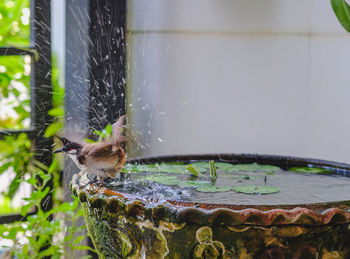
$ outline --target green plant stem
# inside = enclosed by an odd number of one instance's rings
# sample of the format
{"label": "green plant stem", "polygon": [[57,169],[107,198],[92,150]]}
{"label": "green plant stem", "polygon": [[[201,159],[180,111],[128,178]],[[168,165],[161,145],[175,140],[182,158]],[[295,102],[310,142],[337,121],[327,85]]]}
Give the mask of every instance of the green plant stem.
{"label": "green plant stem", "polygon": [[210,176],[212,181],[215,180],[216,180],[217,176],[215,165],[213,160],[211,160],[210,162],[209,160],[210,170]]}

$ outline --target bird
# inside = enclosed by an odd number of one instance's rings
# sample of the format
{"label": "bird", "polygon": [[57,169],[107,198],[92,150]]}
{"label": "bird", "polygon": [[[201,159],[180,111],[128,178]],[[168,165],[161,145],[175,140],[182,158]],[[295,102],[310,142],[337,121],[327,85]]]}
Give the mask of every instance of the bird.
{"label": "bird", "polygon": [[84,171],[89,175],[93,175],[94,179],[89,182],[90,183],[101,181],[111,178],[116,178],[126,162],[126,157],[125,152],[121,144],[126,140],[122,134],[122,130],[125,120],[125,115],[118,118],[112,126],[112,133],[110,138],[101,142],[94,143],[78,142],[74,142],[64,137],[58,137],[61,141],[63,146],[52,153],[58,153],[62,152],[67,154],[73,160],[80,170]]}

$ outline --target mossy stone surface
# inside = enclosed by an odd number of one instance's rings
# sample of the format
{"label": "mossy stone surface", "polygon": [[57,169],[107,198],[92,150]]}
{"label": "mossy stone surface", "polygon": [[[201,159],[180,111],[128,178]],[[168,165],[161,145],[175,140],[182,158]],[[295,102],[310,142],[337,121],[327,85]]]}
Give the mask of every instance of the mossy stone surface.
{"label": "mossy stone surface", "polygon": [[350,227],[347,213],[348,209],[331,208],[321,213],[304,208],[293,208],[289,210],[275,209],[264,211],[248,208],[243,208],[239,211],[226,208],[219,208],[207,209],[202,206],[184,207],[180,205],[165,203],[154,206],[135,200],[128,199],[122,195],[103,188],[87,187],[83,184],[79,185],[73,183],[74,193],[82,198],[87,226],[99,255],[100,259],[121,258],[209,258],[253,258],[338,258],[350,258]]}
{"label": "mossy stone surface", "polygon": [[195,224],[181,224],[161,221],[157,224],[148,220],[143,221],[124,215],[110,214],[102,208],[98,209],[85,206],[87,226],[101,258],[141,258],[143,254],[150,258],[243,258],[279,258],[266,256],[283,256],[287,258],[304,258],[299,256],[310,256],[310,258],[330,258],[334,255],[340,255],[344,258],[350,258],[350,225],[346,224],[334,226],[330,225],[314,226],[240,226],[230,227],[221,225],[207,226]]}

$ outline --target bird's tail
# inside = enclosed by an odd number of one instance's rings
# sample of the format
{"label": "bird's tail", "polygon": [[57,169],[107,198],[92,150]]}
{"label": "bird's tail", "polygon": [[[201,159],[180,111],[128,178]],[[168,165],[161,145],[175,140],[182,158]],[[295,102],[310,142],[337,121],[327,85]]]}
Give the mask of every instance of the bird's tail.
{"label": "bird's tail", "polygon": [[117,144],[118,145],[121,143],[126,141],[126,137],[123,134],[123,126],[125,122],[126,116],[124,115],[120,117],[119,117],[116,122],[112,125],[112,140],[113,144]]}

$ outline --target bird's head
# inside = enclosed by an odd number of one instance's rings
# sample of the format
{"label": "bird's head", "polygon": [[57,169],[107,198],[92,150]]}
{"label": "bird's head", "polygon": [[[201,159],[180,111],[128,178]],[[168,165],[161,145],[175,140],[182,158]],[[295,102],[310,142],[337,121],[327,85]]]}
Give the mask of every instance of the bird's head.
{"label": "bird's head", "polygon": [[70,155],[77,155],[80,151],[82,149],[82,145],[76,142],[71,141],[63,137],[58,137],[61,141],[63,146],[60,148],[54,151],[53,153],[59,153],[61,152],[66,153]]}

